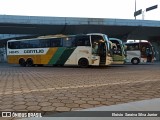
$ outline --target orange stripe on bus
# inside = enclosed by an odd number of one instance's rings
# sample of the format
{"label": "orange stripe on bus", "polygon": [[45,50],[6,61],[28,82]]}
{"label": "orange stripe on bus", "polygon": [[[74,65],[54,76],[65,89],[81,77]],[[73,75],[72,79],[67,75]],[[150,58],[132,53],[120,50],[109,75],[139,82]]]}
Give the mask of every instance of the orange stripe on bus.
{"label": "orange stripe on bus", "polygon": [[10,55],[7,57],[8,61],[8,63],[19,64],[19,60],[20,58],[24,58],[26,61],[29,57],[30,58],[32,59],[34,64],[48,64],[50,60],[52,57],[52,55],[53,57],[56,52],[58,48],[59,47],[56,48],[50,48],[45,55]]}

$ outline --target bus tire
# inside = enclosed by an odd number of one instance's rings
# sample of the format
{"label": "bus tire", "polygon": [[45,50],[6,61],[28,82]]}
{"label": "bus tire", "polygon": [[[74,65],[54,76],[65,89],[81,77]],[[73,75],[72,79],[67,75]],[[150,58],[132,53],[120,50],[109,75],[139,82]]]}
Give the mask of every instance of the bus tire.
{"label": "bus tire", "polygon": [[37,64],[37,67],[43,67],[43,64]]}
{"label": "bus tire", "polygon": [[34,66],[33,61],[30,57],[29,59],[27,59],[26,63],[28,67],[30,67]]}
{"label": "bus tire", "polygon": [[133,58],[131,61],[132,64],[135,65],[139,64],[140,60],[137,58]]}
{"label": "bus tire", "polygon": [[19,58],[19,62],[20,66],[25,67],[26,65],[26,63],[24,59],[22,57],[20,60]]}
{"label": "bus tire", "polygon": [[89,66],[89,63],[87,59],[85,58],[81,58],[78,62],[78,66],[83,67],[81,68],[85,68]]}

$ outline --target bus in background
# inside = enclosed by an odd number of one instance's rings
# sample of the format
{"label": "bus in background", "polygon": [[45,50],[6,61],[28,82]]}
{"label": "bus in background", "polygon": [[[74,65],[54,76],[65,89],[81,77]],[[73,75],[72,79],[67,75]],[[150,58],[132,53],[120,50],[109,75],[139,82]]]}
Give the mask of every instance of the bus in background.
{"label": "bus in background", "polygon": [[109,38],[109,39],[112,43],[112,48],[113,46],[112,50],[113,48],[113,54],[112,52],[113,56],[112,54],[113,60],[113,64],[124,64],[126,59],[126,55],[124,46],[122,40],[115,38]]}
{"label": "bus in background", "polygon": [[107,52],[109,51],[108,44],[108,39],[107,35],[98,33],[92,33],[90,34],[75,35],[63,36],[65,35],[59,36],[46,36],[29,39],[15,40],[9,40],[7,43],[7,53],[8,63],[15,64],[19,64],[22,66],[48,65],[46,64],[53,65],[62,65],[60,66],[67,65],[78,65],[81,67],[87,67],[90,65],[94,65],[98,66],[105,65],[110,65],[112,62],[111,55]]}
{"label": "bus in background", "polygon": [[142,63],[153,62],[154,60],[154,53],[153,48],[151,43],[147,41],[145,42],[146,41],[142,42],[141,41],[137,42],[125,43],[126,47],[127,46],[126,50],[127,54],[127,57],[126,62],[130,62],[135,65],[136,64]]}

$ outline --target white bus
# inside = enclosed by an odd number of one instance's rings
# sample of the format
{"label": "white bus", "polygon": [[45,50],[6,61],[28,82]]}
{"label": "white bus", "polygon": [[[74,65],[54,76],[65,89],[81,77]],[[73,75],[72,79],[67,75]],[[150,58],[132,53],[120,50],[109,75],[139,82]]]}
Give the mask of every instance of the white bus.
{"label": "white bus", "polygon": [[141,42],[137,42],[125,43],[125,44],[127,47],[126,51],[127,53],[127,57],[126,62],[131,62],[132,64],[136,64],[149,62],[153,62],[154,60],[154,53],[152,45],[150,42],[143,42],[139,41]]}
{"label": "white bus", "polygon": [[7,42],[7,53],[8,63],[15,64],[19,64],[22,66],[28,66],[43,65],[47,64],[54,65],[62,65],[60,66],[67,65],[78,65],[81,67],[87,67],[90,65],[94,65],[98,66],[109,65],[112,63],[112,58],[109,52],[110,51],[108,45],[109,47],[108,39],[107,35],[99,33],[90,33],[92,34],[87,34],[68,36],[47,36],[29,39],[15,40],[11,40]]}

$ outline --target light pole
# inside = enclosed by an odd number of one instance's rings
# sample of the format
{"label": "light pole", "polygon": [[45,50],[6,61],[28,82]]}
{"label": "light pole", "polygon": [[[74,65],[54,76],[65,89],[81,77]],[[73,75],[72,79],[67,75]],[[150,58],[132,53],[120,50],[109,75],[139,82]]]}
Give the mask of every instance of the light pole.
{"label": "light pole", "polygon": [[138,10],[136,10],[137,3],[136,0],[135,1],[135,9],[134,16],[136,21],[136,16],[140,15],[141,13],[142,15],[142,9]]}
{"label": "light pole", "polygon": [[136,10],[137,2],[136,0],[135,1],[135,9],[134,16],[136,21],[136,16],[140,15],[141,14],[142,14],[142,18],[144,21],[144,16],[145,10],[147,12],[154,9],[158,8],[158,5],[156,5],[146,8],[143,12],[142,9],[138,10],[139,11]]}
{"label": "light pole", "polygon": [[[135,13],[136,11],[136,0],[135,1]],[[136,17],[135,15],[135,19],[136,21]]]}

